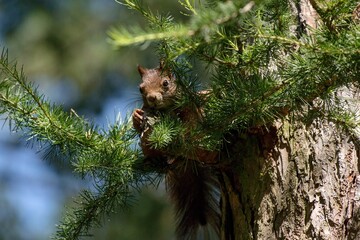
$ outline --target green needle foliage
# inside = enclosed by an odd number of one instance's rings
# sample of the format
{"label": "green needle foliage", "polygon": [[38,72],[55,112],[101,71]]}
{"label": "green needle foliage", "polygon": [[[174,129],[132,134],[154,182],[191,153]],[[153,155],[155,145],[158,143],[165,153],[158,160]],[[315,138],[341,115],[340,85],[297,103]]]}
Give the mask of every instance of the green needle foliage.
{"label": "green needle foliage", "polygon": [[160,117],[157,122],[154,123],[153,127],[152,132],[149,137],[149,141],[151,142],[151,147],[155,149],[161,149],[165,148],[171,144],[175,137],[181,134],[180,132],[183,127],[185,126],[181,126],[181,122],[177,121],[175,120],[178,120],[165,115],[165,116]]}
{"label": "green needle foliage", "polygon": [[26,81],[23,71],[18,69],[15,63],[9,62],[7,52],[3,51],[0,60],[1,79],[0,84],[0,113],[6,117],[14,130],[23,132],[26,137],[38,141],[42,150],[49,151],[48,147],[57,152],[59,158],[63,157],[70,160],[75,172],[83,176],[89,176],[93,181],[93,190],[84,190],[77,200],[77,208],[68,212],[63,221],[58,227],[58,231],[55,239],[77,239],[81,236],[86,235],[91,227],[101,222],[102,217],[112,212],[118,206],[127,206],[132,190],[144,181],[143,177],[134,170],[134,163],[141,158],[140,153],[131,146],[135,140],[135,135],[130,122],[117,122],[106,131],[96,127],[72,111],[68,113],[63,111],[60,106],[52,105],[39,95],[33,86]]}
{"label": "green needle foliage", "polygon": [[[163,18],[148,11],[141,1],[126,0],[122,3],[129,8],[141,12],[149,21],[149,29],[131,31],[125,28],[113,29],[109,32],[112,44],[119,47],[142,43],[156,42],[160,58],[165,60],[175,74],[187,97],[194,98],[182,82],[187,81],[184,77],[191,67],[190,63],[195,60],[204,62],[213,71],[212,78],[200,81],[210,82],[210,92],[201,106],[206,114],[201,132],[208,132],[204,138],[218,144],[226,133],[233,130],[244,130],[269,124],[309,105],[315,99],[320,99],[327,104],[325,116],[336,115],[338,107],[334,101],[330,101],[335,91],[344,86],[357,87],[360,79],[360,25],[352,17],[358,1],[318,1],[310,1],[319,14],[319,29],[305,29],[297,28],[299,20],[293,9],[297,2],[285,1],[179,1],[187,13],[188,21],[180,24],[171,18]],[[209,148],[217,148],[216,144]]]}
{"label": "green needle foliage", "polygon": [[[319,29],[293,28],[299,25],[299,20],[292,10],[299,1],[258,0],[254,1],[188,0],[178,1],[189,20],[180,23],[168,15],[155,14],[139,0],[125,0],[120,3],[142,14],[149,23],[147,29],[138,26],[114,28],[109,31],[110,42],[117,48],[156,42],[158,55],[173,72],[181,89],[176,104],[177,108],[201,109],[201,124],[192,127],[190,132],[177,118],[160,117],[149,140],[154,148],[166,148],[175,155],[186,152],[190,153],[199,146],[208,150],[220,149],[225,135],[232,131],[242,131],[270,124],[275,120],[284,118],[307,107],[309,112],[319,110],[310,103],[318,99],[325,104],[317,113],[318,117],[327,118],[340,125],[348,132],[355,133],[359,125],[358,114],[347,110],[335,98],[335,91],[343,87],[358,87],[360,80],[360,24],[354,19],[352,13],[358,2],[354,0],[311,1],[319,15]],[[144,182],[151,173],[140,171],[138,163],[143,157],[140,152],[133,148],[136,138],[130,122],[117,122],[106,130],[93,125],[74,111],[66,112],[59,106],[52,105],[27,82],[23,72],[13,63],[9,62],[7,52],[3,51],[0,61],[0,113],[7,117],[13,130],[20,131],[30,140],[38,141],[44,150],[53,149],[58,155],[71,161],[75,173],[92,178],[94,188],[82,192],[77,201],[77,208],[70,210],[58,228],[55,239],[76,239],[87,234],[92,226],[100,224],[103,217],[119,206],[125,207],[131,196],[131,190]],[[191,65],[195,60],[203,62],[211,71],[211,79],[197,79]],[[198,86],[204,83],[210,85],[207,94],[197,94]]]}

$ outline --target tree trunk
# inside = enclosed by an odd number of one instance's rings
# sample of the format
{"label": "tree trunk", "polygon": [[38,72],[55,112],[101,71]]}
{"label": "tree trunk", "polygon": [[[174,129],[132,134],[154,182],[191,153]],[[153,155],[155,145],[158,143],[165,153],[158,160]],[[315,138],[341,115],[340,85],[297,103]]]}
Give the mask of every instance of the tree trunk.
{"label": "tree trunk", "polygon": [[[223,169],[220,179],[222,191],[221,205],[222,217],[221,239],[322,239],[326,240],[337,239],[360,239],[360,205],[359,142],[356,136],[341,129],[331,122],[318,117],[323,108],[322,102],[316,99],[312,110],[306,110],[307,114],[297,118],[293,117],[291,122],[286,120],[277,122],[270,127],[254,130],[240,136],[234,136],[222,157],[229,167]],[[341,89],[334,96],[335,101],[349,111],[356,111],[357,107],[354,99],[359,99],[359,95],[355,90]]]}
{"label": "tree trunk", "polygon": [[299,123],[295,125],[284,121],[269,129],[245,135],[237,141],[229,151],[235,154],[228,159],[233,167],[222,171],[221,181],[222,189],[221,207],[222,211],[222,230],[221,239],[360,239],[359,209],[360,205],[360,186],[359,165],[356,147],[350,139],[342,133],[331,123],[315,119],[307,125]]}
{"label": "tree trunk", "polygon": [[[273,126],[260,128],[238,135],[232,135],[229,146],[223,151],[222,162],[227,163],[220,173],[222,218],[221,227],[221,239],[302,239],[360,239],[360,181],[358,151],[358,140],[354,145],[353,137],[340,129],[331,122],[318,117],[311,117],[311,110],[307,110],[307,115],[300,119],[291,117],[287,120],[275,122]],[[302,34],[312,34],[306,28],[307,24],[316,29],[318,22],[317,15],[311,4],[312,0],[301,0],[291,4],[299,19],[299,25],[296,29]],[[356,111],[356,106],[349,101],[338,99],[359,99],[357,93],[348,89],[341,89],[333,99],[348,105],[347,109]],[[322,106],[320,101],[316,100],[314,104],[319,106],[312,109],[316,113]]]}

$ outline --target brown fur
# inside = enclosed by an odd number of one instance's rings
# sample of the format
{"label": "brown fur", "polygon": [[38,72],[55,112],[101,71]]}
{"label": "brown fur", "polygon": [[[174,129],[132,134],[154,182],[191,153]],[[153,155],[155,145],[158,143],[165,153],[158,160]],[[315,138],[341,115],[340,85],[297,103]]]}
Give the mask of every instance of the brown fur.
{"label": "brown fur", "polygon": [[[174,80],[168,72],[163,70],[161,67],[154,69],[148,69],[138,66],[138,70],[142,78],[142,82],[139,87],[143,98],[143,103],[145,108],[153,108],[159,110],[169,108],[173,104],[176,91],[176,85]],[[169,84],[165,87],[164,85],[165,80]]]}
{"label": "brown fur", "polygon": [[[175,205],[177,221],[177,229],[176,231],[178,239],[194,239],[202,226],[210,226],[217,234],[219,231],[219,223],[220,219],[219,214],[218,197],[215,189],[218,184],[214,173],[208,168],[204,167],[202,163],[214,163],[218,153],[208,151],[201,149],[196,150],[191,156],[184,156],[174,159],[166,154],[166,151],[150,149],[147,139],[151,132],[151,126],[144,126],[144,121],[145,116],[154,109],[158,111],[167,110],[172,108],[177,93],[175,80],[168,71],[164,70],[162,66],[154,69],[148,69],[138,66],[138,70],[142,78],[140,89],[143,99],[143,109],[134,109],[133,118],[133,123],[134,127],[140,134],[141,145],[144,155],[149,158],[167,158],[168,168],[166,175],[166,186],[171,198]],[[176,115],[180,117],[182,121],[189,124],[189,131],[200,115],[198,109],[195,113],[188,109],[180,109]]]}
{"label": "brown fur", "polygon": [[195,239],[200,228],[206,226],[210,225],[215,232],[219,235],[219,226],[220,218],[218,210],[218,197],[216,192],[214,189],[218,184],[216,178],[210,170],[200,166],[199,162],[193,161],[183,161],[177,163],[174,167],[174,169],[169,170],[166,176],[166,181],[167,189],[170,194],[171,199],[174,203],[176,212],[177,226],[176,233],[179,239]]}

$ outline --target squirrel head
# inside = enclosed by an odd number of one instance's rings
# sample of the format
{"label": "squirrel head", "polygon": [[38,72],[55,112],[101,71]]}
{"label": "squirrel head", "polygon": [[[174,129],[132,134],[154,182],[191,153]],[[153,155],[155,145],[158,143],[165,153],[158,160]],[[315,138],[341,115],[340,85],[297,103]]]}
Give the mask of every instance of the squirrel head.
{"label": "squirrel head", "polygon": [[143,102],[144,106],[147,107],[158,110],[163,110],[168,108],[172,106],[174,102],[176,94],[176,85],[175,80],[171,74],[168,70],[163,68],[163,63],[158,68],[148,69],[138,65],[138,71],[142,79],[142,82],[139,87],[140,93],[142,94]]}

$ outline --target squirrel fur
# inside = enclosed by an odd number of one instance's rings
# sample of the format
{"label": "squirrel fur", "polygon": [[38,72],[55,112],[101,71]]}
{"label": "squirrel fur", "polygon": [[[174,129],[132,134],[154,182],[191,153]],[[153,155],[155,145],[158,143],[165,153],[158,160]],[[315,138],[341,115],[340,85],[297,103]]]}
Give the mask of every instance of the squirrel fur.
{"label": "squirrel fur", "polygon": [[192,111],[188,109],[173,109],[177,91],[176,81],[170,72],[161,65],[158,68],[150,69],[138,66],[138,71],[142,79],[139,89],[143,99],[143,107],[140,109],[135,109],[132,116],[133,120],[133,126],[140,135],[140,143],[143,153],[146,158],[159,159],[164,159],[166,167],[165,174],[166,187],[175,208],[177,224],[176,233],[178,239],[196,239],[201,229],[207,229],[209,226],[218,236],[220,218],[218,196],[217,188],[218,184],[216,176],[210,167],[203,163],[214,163],[217,157],[217,153],[204,150],[200,148],[196,149],[195,153],[191,155],[177,157],[171,156],[164,150],[154,149],[149,146],[148,138],[151,133],[151,126],[146,126],[146,116],[155,111],[176,111],[175,115],[179,117],[181,121],[189,125],[189,128],[198,121],[199,111]]}

